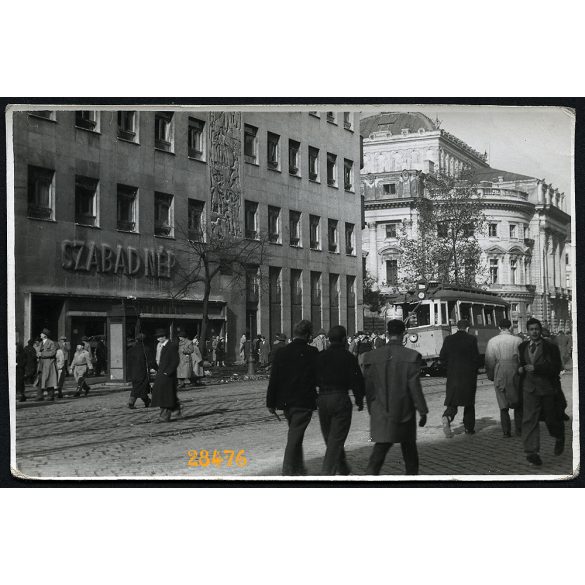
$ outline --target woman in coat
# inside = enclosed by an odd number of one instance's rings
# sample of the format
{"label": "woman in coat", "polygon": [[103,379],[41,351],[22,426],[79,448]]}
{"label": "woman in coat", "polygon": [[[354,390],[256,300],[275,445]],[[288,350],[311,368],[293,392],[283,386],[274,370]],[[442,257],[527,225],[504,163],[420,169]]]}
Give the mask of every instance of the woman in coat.
{"label": "woman in coat", "polygon": [[270,350],[270,347],[268,342],[264,336],[262,336],[260,341],[259,356],[260,365],[265,366],[268,364],[268,358]]}
{"label": "woman in coat", "polygon": [[204,373],[202,365],[202,356],[199,347],[199,341],[196,335],[192,342],[193,348],[193,352],[191,355],[192,368],[193,372],[193,376],[195,379],[195,384],[198,385],[198,379],[203,377]]}
{"label": "woman in coat", "polygon": [[221,366],[225,367],[225,343],[223,337],[217,336],[217,342],[215,352],[216,354],[217,366]]}
{"label": "woman in coat", "polygon": [[178,329],[177,333],[179,340],[178,344],[179,348],[179,364],[177,371],[178,387],[183,388],[188,385],[193,374],[193,370],[192,366],[191,357],[194,351],[192,342],[186,337],[186,333],[182,330]]}
{"label": "woman in coat", "polygon": [[47,329],[43,329],[40,336],[41,341],[37,349],[38,360],[39,386],[37,400],[43,400],[43,390],[47,390],[49,400],[54,400],[54,390],[58,382],[56,363],[56,355],[58,347],[56,343],[49,338],[51,332]]}
{"label": "woman in coat", "polygon": [[90,389],[90,388],[85,379],[89,371],[93,371],[93,365],[91,357],[88,351],[84,347],[83,343],[77,343],[76,350],[71,365],[71,371],[77,383],[76,393],[72,396],[77,397],[81,396],[81,392],[83,389],[86,397]]}
{"label": "woman in coat", "polygon": [[37,376],[38,364],[37,352],[34,346],[34,340],[29,338],[27,345],[24,349],[25,359],[24,369],[25,383],[29,383],[32,384]]}

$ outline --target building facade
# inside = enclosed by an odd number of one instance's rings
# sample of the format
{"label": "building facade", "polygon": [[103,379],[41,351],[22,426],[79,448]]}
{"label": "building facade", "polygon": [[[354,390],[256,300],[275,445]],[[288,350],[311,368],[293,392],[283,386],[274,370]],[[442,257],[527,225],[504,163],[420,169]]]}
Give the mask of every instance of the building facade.
{"label": "building facade", "polygon": [[219,275],[211,284],[209,333],[226,336],[228,356],[236,358],[242,333],[262,333],[272,339],[276,332],[291,333],[292,323],[301,318],[312,318],[318,328],[344,322],[352,330],[361,326],[361,212],[359,202],[360,141],[357,114],[339,112],[307,113],[171,111],[56,111],[15,112],[13,116],[14,155],[15,287],[16,336],[21,342],[34,337],[47,326],[55,338],[65,334],[74,344],[84,336],[105,336],[108,348],[109,378],[120,379],[124,376],[126,339],[134,336],[138,321],[140,329],[150,337],[157,327],[183,327],[191,337],[201,330],[203,288],[192,287],[186,295],[176,296],[179,269],[194,261],[185,240],[202,238],[219,223],[235,237],[257,239],[267,233],[267,263],[249,267],[244,285],[234,288],[228,275]]}
{"label": "building facade", "polygon": [[539,318],[553,330],[571,328],[571,294],[569,268],[570,217],[567,212],[569,204],[565,195],[543,180],[490,168],[487,157],[439,127],[437,123],[420,113],[384,113],[363,119],[361,125],[363,139],[364,165],[362,172],[362,194],[364,198],[366,227],[362,234],[365,268],[375,279],[381,292],[391,293],[400,288],[402,282],[398,261],[400,254],[399,237],[403,226],[412,237],[416,237],[416,198],[425,196],[425,177],[437,171],[456,176],[463,170],[473,170],[484,205],[484,212],[488,223],[486,233],[476,234],[482,250],[485,269],[485,282],[479,284],[499,294],[511,304],[511,315],[516,330],[525,331],[526,320],[531,316]]}

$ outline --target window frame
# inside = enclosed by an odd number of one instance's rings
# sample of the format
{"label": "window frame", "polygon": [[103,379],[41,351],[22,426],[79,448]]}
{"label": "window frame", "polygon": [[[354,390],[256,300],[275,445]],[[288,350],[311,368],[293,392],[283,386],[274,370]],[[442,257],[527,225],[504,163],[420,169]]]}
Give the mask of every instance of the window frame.
{"label": "window frame", "polygon": [[[255,240],[259,240],[258,223],[258,202],[248,200],[244,200],[244,233],[246,239]],[[249,221],[251,217],[253,226],[250,226]]]}
{"label": "window frame", "polygon": [[[244,145],[243,143],[244,161],[248,164],[252,164],[258,166],[258,128],[249,124],[244,124]],[[253,155],[247,152],[248,149],[248,145],[252,146]],[[251,137],[251,141],[248,140],[248,137]]]}
{"label": "window frame", "polygon": [[[35,165],[28,165],[27,172],[27,218],[32,219],[46,221],[55,221],[55,170]],[[39,205],[43,202],[39,196],[39,179],[49,179],[41,182],[47,186],[47,192],[48,206]]]}
{"label": "window frame", "polygon": [[[289,245],[292,247],[302,248],[302,212],[294,210],[289,210]],[[293,224],[296,227],[293,231]],[[293,241],[296,240],[296,243]]]}
{"label": "window frame", "polygon": [[[318,183],[320,182],[320,149],[309,145],[308,148],[308,164],[309,180]],[[312,166],[312,162],[314,163]]]}
{"label": "window frame", "polygon": [[337,174],[337,155],[332,153],[327,152],[327,185],[330,187],[338,187]]}
{"label": "window frame", "polygon": [[[385,229],[386,239],[394,239],[398,238],[398,228],[399,222],[395,221],[390,221],[392,222],[387,222],[385,225]],[[394,234],[394,235],[391,234],[392,230]],[[394,229],[389,229],[392,228]]]}
{"label": "window frame", "polygon": [[[117,113],[117,135],[118,139],[129,142],[138,143],[138,118],[139,114],[138,111],[124,110],[119,110]],[[127,128],[121,123],[124,119],[124,115],[132,114],[132,124],[130,129]]]}
{"label": "window frame", "polygon": [[[138,233],[138,188],[133,186],[122,184],[116,184],[116,230],[131,233]],[[131,208],[131,219],[122,219],[120,213],[121,199],[131,200],[132,203]]]}
{"label": "window frame", "polygon": [[[345,222],[345,228],[344,232],[345,236],[345,251],[346,255],[351,256],[356,256],[355,235],[355,224],[349,222]],[[348,240],[348,233],[349,235],[349,243]]]}
{"label": "window frame", "polygon": [[[204,161],[206,160],[206,136],[205,132],[206,128],[206,121],[191,116],[188,117],[187,140],[188,158],[195,160]],[[192,145],[192,141],[193,135],[198,135],[199,149]]]}
{"label": "window frame", "polygon": [[[338,220],[328,218],[328,232],[327,230],[328,238],[328,252],[339,254],[339,241],[338,224]],[[330,237],[333,233],[333,239]]]}
{"label": "window frame", "polygon": [[[270,243],[275,244],[282,244],[281,235],[282,231],[281,226],[281,208],[279,207],[268,205],[268,239]],[[275,217],[276,218],[274,226],[273,226],[271,224]],[[274,231],[271,230],[274,227]]]}
{"label": "window frame", "polygon": [[[311,214],[309,216],[309,246],[311,250],[320,251],[322,250],[321,241],[321,217],[317,215]],[[315,239],[312,237],[315,236]]]}
{"label": "window frame", "polygon": [[[175,119],[174,112],[160,111],[156,111],[154,119],[154,136],[155,150],[170,153],[174,153],[175,123]],[[159,122],[166,122],[165,126],[165,137],[161,138],[159,135]]]}
{"label": "window frame", "polygon": [[[268,169],[275,171],[280,171],[280,142],[281,136],[273,132],[267,131],[267,135],[266,137],[267,141],[266,145],[267,163]],[[275,146],[274,147],[274,153],[271,152],[271,147]],[[274,158],[270,159],[272,154],[274,154]]]}
{"label": "window frame", "polygon": [[[205,206],[206,202],[195,198],[189,197],[187,201],[187,220],[188,240],[194,242],[205,242]],[[191,226],[193,217],[198,217],[198,227]],[[198,215],[192,213],[195,209],[198,213]]]}
{"label": "window frame", "polygon": [[[498,223],[496,222],[490,222],[492,223],[488,223],[488,237],[498,238]],[[493,233],[492,232],[492,227],[494,228]]]}
{"label": "window frame", "polygon": [[[158,191],[154,191],[154,233],[155,237],[174,238],[174,205],[175,199],[173,194],[166,193]],[[169,200],[167,208],[167,221],[161,223],[159,212],[163,198],[167,198]],[[157,215],[159,214],[158,221],[157,223]]]}
{"label": "window frame", "polygon": [[[289,138],[289,174],[294,176],[301,177],[300,168],[300,159],[301,145],[300,141],[297,141]],[[291,155],[292,151],[295,153],[294,160],[294,164],[292,164]]]}
{"label": "window frame", "polygon": [[[100,134],[100,118],[101,118],[99,110],[75,110],[75,127],[86,131],[95,133]],[[86,112],[93,113],[93,117],[83,117],[82,114]]]}
{"label": "window frame", "polygon": [[[74,210],[75,214],[75,224],[86,227],[99,227],[99,180],[94,178],[79,175],[75,175],[75,206]],[[81,202],[79,198],[88,194],[91,199],[91,203],[90,207],[92,208],[90,212],[85,212],[80,209]],[[91,221],[83,221],[83,218],[92,218]],[[85,191],[84,195],[77,189]]]}
{"label": "window frame", "polygon": [[354,183],[353,185],[354,180],[353,173],[354,175],[353,166],[353,161],[349,159],[344,158],[344,174],[343,178],[344,182],[344,190],[348,192],[354,192]]}

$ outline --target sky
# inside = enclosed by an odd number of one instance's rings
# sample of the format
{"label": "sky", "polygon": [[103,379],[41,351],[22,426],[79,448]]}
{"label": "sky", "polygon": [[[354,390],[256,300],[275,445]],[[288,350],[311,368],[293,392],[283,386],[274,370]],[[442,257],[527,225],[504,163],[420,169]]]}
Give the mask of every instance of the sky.
{"label": "sky", "polygon": [[403,104],[385,106],[374,111],[362,110],[362,117],[382,111],[416,111],[424,113],[433,120],[438,116],[442,128],[461,139],[481,153],[487,151],[489,155],[488,161],[491,167],[544,179],[562,192],[570,196],[573,186],[574,116],[570,109],[557,107],[515,106],[474,106],[408,105]]}

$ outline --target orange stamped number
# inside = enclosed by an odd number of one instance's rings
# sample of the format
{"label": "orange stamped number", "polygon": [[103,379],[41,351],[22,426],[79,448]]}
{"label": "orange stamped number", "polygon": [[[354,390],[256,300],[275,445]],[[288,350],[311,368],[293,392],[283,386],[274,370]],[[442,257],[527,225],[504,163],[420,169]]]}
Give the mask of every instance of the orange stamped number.
{"label": "orange stamped number", "polygon": [[202,450],[187,450],[188,460],[187,465],[190,467],[201,467],[205,468],[211,465],[218,467],[224,466],[229,467],[236,466],[242,468],[248,464],[248,460],[245,454],[245,450],[239,450],[239,451],[227,449],[222,451],[214,450],[210,456],[210,451],[204,449]]}

